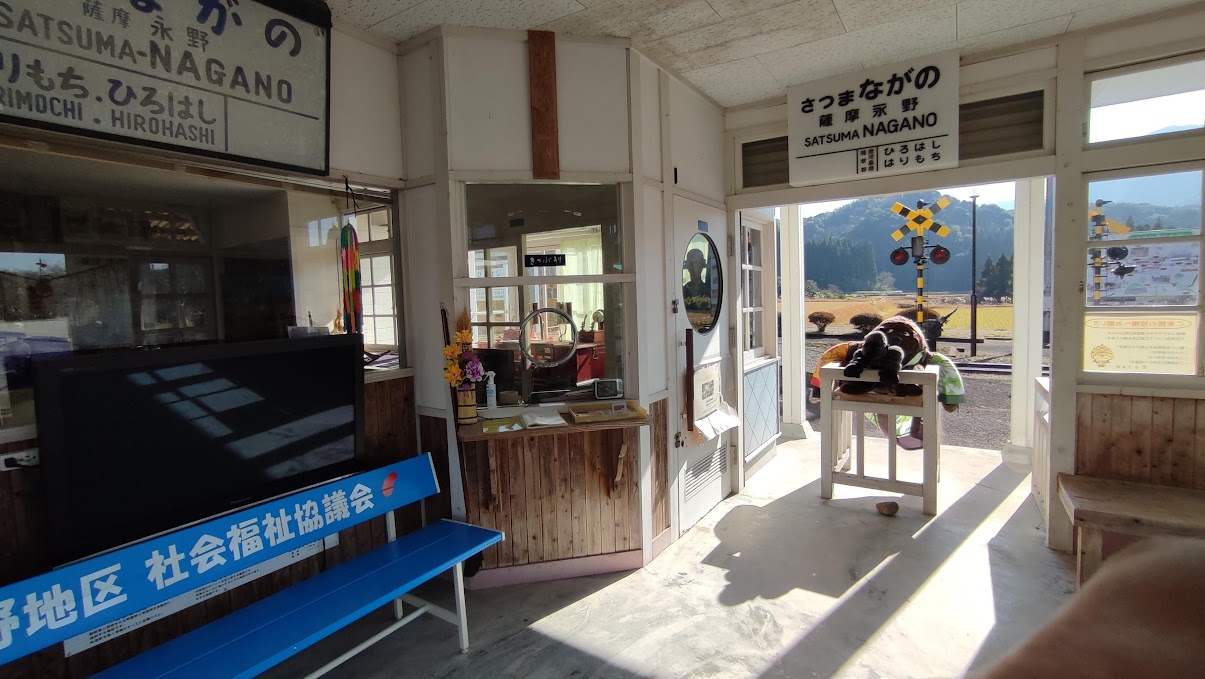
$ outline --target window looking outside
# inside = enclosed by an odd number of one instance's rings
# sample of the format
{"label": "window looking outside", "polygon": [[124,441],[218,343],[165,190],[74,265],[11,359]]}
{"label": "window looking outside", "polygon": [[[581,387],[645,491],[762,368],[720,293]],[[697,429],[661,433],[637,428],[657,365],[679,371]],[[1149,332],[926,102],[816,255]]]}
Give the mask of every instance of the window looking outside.
{"label": "window looking outside", "polygon": [[1089,118],[1089,144],[1201,129],[1205,126],[1205,60],[1197,60],[1161,67],[1129,72],[1119,75],[1099,77],[1091,82],[1091,108]]}
{"label": "window looking outside", "polygon": [[744,319],[744,348],[747,358],[754,358],[765,355],[764,328],[763,239],[765,235],[760,225],[746,220],[742,227],[743,252],[742,275],[744,275],[742,312]]}
{"label": "window looking outside", "polygon": [[[617,185],[574,185],[540,184],[522,185],[470,184],[465,187],[468,226],[466,254],[471,285],[466,292],[475,346],[495,378],[500,397],[507,392],[524,401],[546,401],[592,393],[594,382],[601,379],[623,379],[623,298],[625,287],[619,208],[619,191]],[[574,327],[554,321],[521,329],[523,318],[540,308],[559,309],[572,317]],[[521,348],[540,361],[561,359],[577,342],[573,357],[557,368],[538,368],[528,365]]]}
{"label": "window looking outside", "polygon": [[1188,375],[1200,375],[1201,253],[1202,184],[1205,172],[1196,170],[1096,180],[1088,183],[1090,213],[1086,256],[1084,369],[1089,372]]}

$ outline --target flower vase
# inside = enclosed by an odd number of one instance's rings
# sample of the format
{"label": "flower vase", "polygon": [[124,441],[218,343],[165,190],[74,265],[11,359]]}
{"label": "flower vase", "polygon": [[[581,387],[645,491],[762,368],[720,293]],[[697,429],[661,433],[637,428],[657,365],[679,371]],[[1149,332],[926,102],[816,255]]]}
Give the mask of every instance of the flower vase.
{"label": "flower vase", "polygon": [[476,390],[473,385],[465,383],[461,385],[457,390],[457,423],[460,425],[470,425],[475,424],[479,421],[476,397]]}

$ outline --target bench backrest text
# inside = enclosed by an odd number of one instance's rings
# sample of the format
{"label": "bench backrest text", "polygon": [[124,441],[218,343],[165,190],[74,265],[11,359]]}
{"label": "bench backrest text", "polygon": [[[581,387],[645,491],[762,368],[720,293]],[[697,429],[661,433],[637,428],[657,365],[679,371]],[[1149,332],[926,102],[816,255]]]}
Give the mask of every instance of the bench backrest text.
{"label": "bench backrest text", "polygon": [[398,463],[322,485],[129,546],[0,589],[0,665],[120,619],[406,505],[440,492],[430,456],[426,454]]}

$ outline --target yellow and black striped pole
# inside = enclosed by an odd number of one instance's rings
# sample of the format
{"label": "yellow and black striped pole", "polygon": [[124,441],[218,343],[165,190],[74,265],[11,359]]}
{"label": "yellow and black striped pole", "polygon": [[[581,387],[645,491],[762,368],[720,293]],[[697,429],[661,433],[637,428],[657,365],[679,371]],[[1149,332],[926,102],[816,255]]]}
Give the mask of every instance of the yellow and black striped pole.
{"label": "yellow and black striped pole", "polygon": [[1094,279],[1093,298],[1093,302],[1098,305],[1101,301],[1102,289],[1102,284],[1104,263],[1100,249],[1094,249],[1091,251],[1093,258]]}
{"label": "yellow and black striped pole", "polygon": [[924,319],[924,272],[925,268],[923,258],[917,261],[917,308],[916,319],[917,323],[923,327]]}

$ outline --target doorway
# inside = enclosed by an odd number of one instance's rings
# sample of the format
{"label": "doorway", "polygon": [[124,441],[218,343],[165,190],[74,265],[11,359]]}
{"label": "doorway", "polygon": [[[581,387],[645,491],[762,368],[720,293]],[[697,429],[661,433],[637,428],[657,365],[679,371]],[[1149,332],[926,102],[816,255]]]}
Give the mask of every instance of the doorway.
{"label": "doorway", "polygon": [[[675,284],[671,290],[676,301],[674,317],[677,382],[682,399],[671,458],[677,478],[678,529],[681,534],[693,526],[717,504],[734,491],[735,463],[729,444],[730,432],[708,432],[696,425],[695,416],[703,411],[704,400],[716,404],[734,402],[733,363],[729,340],[731,311],[726,303],[726,278],[729,274],[727,215],[722,211],[675,195],[674,200],[673,256],[679,262],[670,272]],[[702,384],[696,398],[696,375],[713,375],[707,384]]]}

